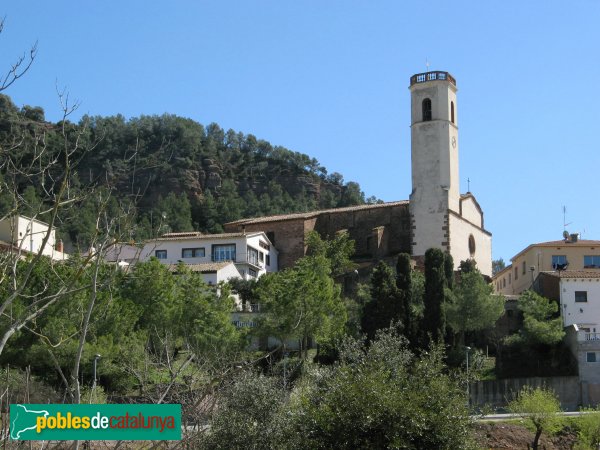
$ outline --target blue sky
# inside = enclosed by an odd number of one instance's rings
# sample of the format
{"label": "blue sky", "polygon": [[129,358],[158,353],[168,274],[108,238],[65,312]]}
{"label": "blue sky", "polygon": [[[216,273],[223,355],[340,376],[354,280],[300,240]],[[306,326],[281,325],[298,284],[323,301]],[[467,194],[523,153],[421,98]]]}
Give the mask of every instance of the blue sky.
{"label": "blue sky", "polygon": [[529,243],[560,239],[563,229],[562,206],[566,205],[569,231],[583,233],[583,239],[600,239],[600,206],[598,187],[600,163],[600,0],[479,1],[266,1],[63,1],[21,0],[3,4],[0,12],[7,20],[0,41],[1,60],[5,66],[37,40],[40,53],[28,74],[6,92],[17,105],[43,106],[48,120],[59,120],[60,110],[56,90],[65,88],[81,105],[72,119],[76,120],[83,114],[132,116],[170,113],[244,132],[317,158],[330,172],[337,171],[360,184],[367,196],[374,195],[386,201],[407,199],[410,193],[410,145],[409,76],[426,70],[426,58],[432,70],[447,70],[457,78],[461,192],[467,191],[467,178],[485,213],[485,225],[493,234],[493,257],[508,260]]}

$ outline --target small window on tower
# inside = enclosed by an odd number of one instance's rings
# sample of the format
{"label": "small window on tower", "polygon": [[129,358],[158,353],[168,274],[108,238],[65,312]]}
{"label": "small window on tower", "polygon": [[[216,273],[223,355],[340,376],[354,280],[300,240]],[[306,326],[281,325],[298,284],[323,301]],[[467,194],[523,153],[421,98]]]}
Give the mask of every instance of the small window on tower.
{"label": "small window on tower", "polygon": [[451,116],[451,122],[454,123],[455,123],[454,105],[454,104],[452,101],[450,106],[451,106],[450,110]]}
{"label": "small window on tower", "polygon": [[431,121],[432,119],[432,104],[430,99],[429,98],[425,98],[422,103],[423,122],[424,121]]}

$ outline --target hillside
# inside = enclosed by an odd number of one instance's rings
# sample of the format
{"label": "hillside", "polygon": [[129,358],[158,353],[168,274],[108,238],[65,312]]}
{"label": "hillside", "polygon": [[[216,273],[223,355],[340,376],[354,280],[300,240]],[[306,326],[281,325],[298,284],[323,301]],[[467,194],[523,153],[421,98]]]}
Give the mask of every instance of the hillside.
{"label": "hillside", "polygon": [[[356,182],[344,182],[342,174],[330,173],[314,158],[232,130],[225,131],[215,123],[205,126],[192,120],[173,115],[145,116],[127,119],[119,115],[111,117],[84,117],[77,123],[64,122],[46,123],[42,108],[26,106],[18,109],[7,96],[0,96],[0,147],[24,160],[33,159],[43,145],[47,154],[59,155],[59,162],[69,152],[73,190],[93,186],[94,190],[104,189],[110,193],[113,206],[127,204],[129,212],[135,215],[135,224],[127,232],[127,238],[138,241],[166,231],[181,231],[193,229],[208,232],[219,232],[223,223],[245,217],[304,211],[365,203],[365,198]],[[60,216],[60,227],[64,238],[76,245],[85,246],[97,215],[98,204],[82,194],[83,199]],[[24,214],[35,214],[49,193],[44,191],[45,180],[17,174],[13,183],[26,201],[18,207]],[[11,197],[8,183],[0,193],[0,215],[10,210]],[[6,180],[13,176],[4,165],[0,174]]]}

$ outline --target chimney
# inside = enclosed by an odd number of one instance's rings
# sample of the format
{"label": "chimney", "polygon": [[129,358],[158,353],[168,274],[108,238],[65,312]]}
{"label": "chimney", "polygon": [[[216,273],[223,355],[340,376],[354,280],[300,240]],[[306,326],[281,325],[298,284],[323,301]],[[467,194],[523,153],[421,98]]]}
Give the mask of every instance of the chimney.
{"label": "chimney", "polygon": [[64,253],[64,245],[62,239],[58,239],[60,240],[56,243],[56,251],[63,253]]}

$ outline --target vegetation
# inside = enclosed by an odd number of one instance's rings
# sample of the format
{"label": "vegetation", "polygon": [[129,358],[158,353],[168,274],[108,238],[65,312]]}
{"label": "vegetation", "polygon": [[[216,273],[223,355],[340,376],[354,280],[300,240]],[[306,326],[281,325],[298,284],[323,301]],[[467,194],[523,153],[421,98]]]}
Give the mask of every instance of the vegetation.
{"label": "vegetation", "polygon": [[597,450],[600,446],[600,410],[597,406],[595,409],[591,408],[584,408],[583,410],[584,414],[579,417],[577,421],[577,426],[579,430],[578,435],[578,443],[575,448],[578,450]]}
{"label": "vegetation", "polygon": [[[69,122],[70,109],[66,110],[64,120],[57,124],[45,122],[43,109],[26,106],[18,109],[7,96],[0,97],[0,148],[19,153],[16,171],[8,172],[11,166],[1,165],[0,176],[5,188],[0,190],[0,218],[14,209],[29,215],[39,213],[42,219],[47,219],[48,213],[42,213],[52,200],[46,196],[48,179],[41,174],[26,170],[26,164],[42,151],[49,156],[57,154],[66,146],[70,148],[69,159],[60,158],[51,170],[56,173],[65,170],[70,163],[68,176],[74,204],[59,211],[58,218],[63,239],[86,251],[92,240],[97,209],[94,198],[83,194],[88,186],[108,188],[111,193],[110,205],[127,204],[135,220],[125,231],[125,239],[139,241],[169,231],[189,231],[193,229],[209,232],[221,232],[223,223],[242,218],[361,204],[367,200],[356,182],[345,183],[341,174],[328,172],[316,159],[232,130],[225,131],[216,124],[204,126],[192,120],[172,115],[144,116],[127,120],[122,116],[106,117],[85,116],[77,123]],[[22,197],[15,205],[13,190]]]}
{"label": "vegetation", "polygon": [[[417,448],[462,449],[473,448],[471,433],[471,421],[464,400],[464,392],[453,378],[445,373],[441,349],[435,348],[421,358],[415,357],[407,348],[407,342],[392,329],[381,331],[370,345],[352,338],[345,339],[340,351],[340,361],[332,367],[311,367],[287,397],[272,383],[257,375],[246,375],[224,394],[223,407],[218,410],[211,423],[216,425],[206,437],[207,448],[232,448],[231,442],[243,443],[243,448],[293,448],[298,449],[353,448]],[[244,415],[237,401],[227,401],[234,398],[249,407]],[[232,430],[239,432],[236,437],[231,436]]]}
{"label": "vegetation", "polygon": [[452,301],[447,304],[446,311],[446,315],[450,328],[459,335],[459,344],[463,345],[465,342],[465,333],[491,328],[504,312],[504,297],[491,294],[493,290],[492,286],[486,283],[480,272],[476,269],[461,274],[460,282],[455,288],[452,293]]}
{"label": "vegetation", "polygon": [[519,308],[523,313],[523,327],[517,335],[513,335],[508,339],[508,343],[516,344],[520,344],[531,347],[538,345],[551,345],[559,343],[564,336],[562,320],[558,313],[558,304],[531,291],[525,291],[521,296],[519,300]]}
{"label": "vegetation", "polygon": [[558,304],[531,291],[526,291],[520,297],[518,306],[523,318],[522,325],[517,332],[504,338],[500,345],[501,351],[497,360],[498,373],[503,377],[576,375],[576,363],[563,340],[564,334],[561,318],[558,311]]}
{"label": "vegetation", "polygon": [[432,248],[426,251],[425,256],[425,281],[423,331],[426,337],[427,335],[436,342],[443,342],[446,332],[445,302],[446,298],[446,281],[444,255],[441,250]]}
{"label": "vegetation", "polygon": [[330,261],[326,257],[318,255],[304,257],[297,262],[293,268],[263,276],[258,287],[258,295],[263,313],[259,319],[259,333],[264,336],[274,336],[284,343],[290,339],[300,339],[306,358],[309,338],[325,340],[342,334],[345,322],[345,309],[340,294],[340,287],[332,282]]}
{"label": "vegetation", "polygon": [[508,405],[511,412],[518,414],[525,420],[530,422],[535,427],[535,435],[532,444],[533,450],[537,450],[540,436],[544,430],[548,431],[557,425],[559,421],[560,404],[554,392],[541,388],[536,388],[524,387],[520,392],[517,399],[513,401]]}

